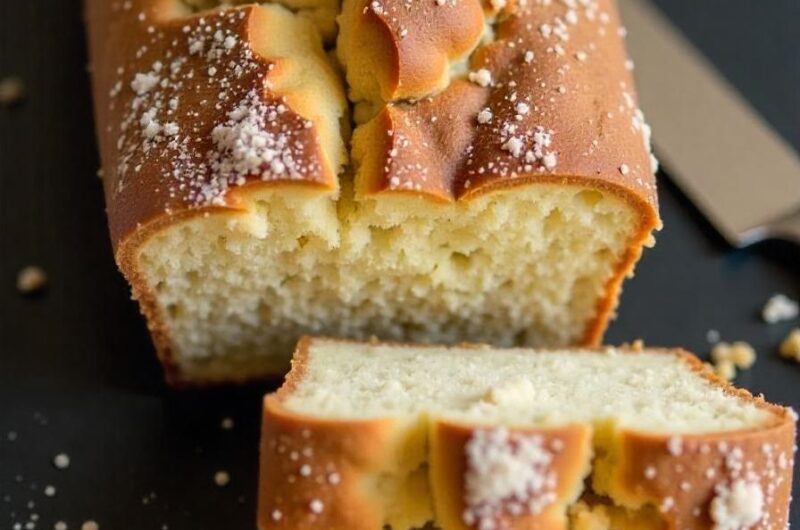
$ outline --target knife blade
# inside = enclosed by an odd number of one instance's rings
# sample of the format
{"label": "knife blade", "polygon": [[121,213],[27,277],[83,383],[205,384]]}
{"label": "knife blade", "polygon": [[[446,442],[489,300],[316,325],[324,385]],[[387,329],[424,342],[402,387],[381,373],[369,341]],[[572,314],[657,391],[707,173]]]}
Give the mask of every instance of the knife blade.
{"label": "knife blade", "polygon": [[642,108],[653,129],[653,140],[656,152],[665,170],[722,235],[734,246],[742,247],[766,238],[780,238],[800,243],[800,159],[791,146],[771,128],[698,50],[647,0],[619,0],[620,10],[627,29],[628,50],[635,65],[635,75]]}

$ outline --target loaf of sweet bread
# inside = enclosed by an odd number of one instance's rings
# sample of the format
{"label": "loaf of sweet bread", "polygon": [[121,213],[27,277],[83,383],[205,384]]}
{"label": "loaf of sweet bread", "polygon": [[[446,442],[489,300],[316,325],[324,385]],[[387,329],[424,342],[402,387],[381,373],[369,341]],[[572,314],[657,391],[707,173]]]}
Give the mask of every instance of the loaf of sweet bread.
{"label": "loaf of sweet bread", "polygon": [[440,342],[468,341],[545,346],[598,343],[614,311],[622,284],[659,225],[648,128],[639,109],[623,45],[623,30],[612,0],[561,1],[527,0],[344,0],[285,0],[259,6],[215,0],[87,0],[97,122],[110,231],[116,259],[144,313],[169,380],[177,384],[240,381],[285,372],[295,341],[304,333]]}
{"label": "loaf of sweet bread", "polygon": [[693,356],[682,351],[633,348],[547,350],[497,349],[481,346],[443,347],[303,339],[296,350],[292,370],[281,390],[264,398],[258,523],[261,530],[368,530],[421,528],[429,521],[442,530],[775,530],[786,528],[794,458],[795,416],[790,409],[772,405],[722,381]]}

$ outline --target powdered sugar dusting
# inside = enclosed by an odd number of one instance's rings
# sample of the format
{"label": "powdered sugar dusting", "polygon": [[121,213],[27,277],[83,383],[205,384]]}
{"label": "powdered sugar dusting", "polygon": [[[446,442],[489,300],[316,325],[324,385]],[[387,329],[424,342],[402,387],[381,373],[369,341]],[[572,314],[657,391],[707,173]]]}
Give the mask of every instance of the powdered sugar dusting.
{"label": "powdered sugar dusting", "polygon": [[544,439],[541,435],[512,433],[504,428],[475,430],[465,447],[467,466],[465,481],[465,496],[466,508],[462,516],[464,523],[478,530],[497,530],[503,528],[502,517],[506,515],[516,516],[540,513],[556,500],[555,490],[557,483],[556,475],[551,468],[553,454],[545,445]]}
{"label": "powdered sugar dusting", "polygon": [[[296,528],[296,521],[318,523],[330,507],[331,494],[344,480],[343,475],[334,462],[322,457],[316,449],[317,441],[316,436],[309,428],[289,433],[282,433],[269,439],[263,449],[263,453],[275,467],[283,470],[280,476],[286,482],[276,485],[274,496],[265,509],[272,521],[285,523],[287,528]],[[282,494],[289,486],[298,485],[308,493],[309,497],[301,499],[293,499]],[[296,502],[300,510],[291,509]]]}
{"label": "powdered sugar dusting", "polygon": [[[587,123],[563,126],[559,118],[573,99],[579,107],[591,94],[591,86],[586,84],[585,69],[599,69],[596,60],[612,42],[620,37],[611,27],[613,16],[602,3],[595,0],[532,0],[516,6],[518,19],[516,30],[502,37],[503,48],[512,50],[499,59],[485,58],[482,67],[475,66],[466,78],[475,84],[481,79],[490,80],[492,91],[488,103],[478,112],[479,140],[465,155],[465,182],[473,184],[489,178],[516,178],[538,173],[559,171],[559,163],[566,162],[571,168],[577,161],[572,155],[575,131],[598,132],[590,137],[582,157],[597,157],[598,164],[604,165],[605,154],[615,146],[600,145],[610,140],[618,129],[630,126],[631,134],[651,153],[650,140],[651,132],[633,96],[633,90],[626,85],[628,69],[624,60],[618,65],[618,71],[625,72],[621,86],[624,102],[617,110],[614,103],[604,98],[594,99],[597,115],[588,115]],[[614,171],[642,188],[653,191],[652,173],[657,170],[657,162],[651,154],[650,165],[634,159],[619,162]],[[562,135],[570,150],[562,154],[556,141]],[[597,167],[599,173],[612,169]],[[493,138],[490,144],[482,139]],[[605,125],[613,120],[613,127]]]}
{"label": "powdered sugar dusting", "polygon": [[278,117],[288,110],[284,103],[265,103],[254,89],[228,114],[228,120],[216,126],[211,134],[216,149],[209,151],[207,155],[211,178],[205,181],[192,199],[196,202],[207,204],[222,201],[226,189],[232,186],[245,184],[247,176],[256,176],[263,180],[282,178],[300,179],[307,171],[318,171],[318,166],[314,163],[313,167],[303,166],[298,161],[305,148],[304,143],[296,140],[294,124],[283,124],[277,121]]}
{"label": "powdered sugar dusting", "polygon": [[[513,122],[507,121],[500,126],[498,133],[500,137],[500,149],[507,152],[513,157],[525,161],[519,171],[529,173],[538,167],[540,171],[545,169],[552,170],[556,168],[558,159],[556,153],[550,149],[553,141],[553,131],[538,125],[533,127],[524,129]],[[519,103],[516,108],[517,113],[522,104],[527,109],[528,105],[524,103]],[[515,117],[521,118],[524,114],[518,113]],[[502,165],[502,161],[498,161],[498,165]]]}
{"label": "powdered sugar dusting", "polygon": [[[239,37],[240,27],[246,16],[246,9],[230,9],[189,20],[184,26],[158,29],[147,25],[146,17],[138,17],[149,33],[149,42],[136,51],[137,65],[151,50],[159,50],[159,57],[148,68],[138,71],[139,67],[121,66],[117,72],[119,79],[113,91],[109,110],[114,110],[120,96],[128,86],[133,95],[125,100],[117,145],[119,152],[115,193],[121,194],[147,166],[147,175],[159,174],[161,183],[154,191],[165,194],[170,199],[196,207],[225,204],[226,193],[233,187],[242,185],[250,179],[297,179],[319,174],[320,167],[307,152],[317,148],[308,131],[313,124],[292,113],[283,99],[269,94],[268,75],[273,66],[256,58],[250,44]],[[243,93],[242,86],[251,87]]]}
{"label": "powdered sugar dusting", "polygon": [[752,527],[763,518],[764,494],[759,482],[739,479],[730,484],[718,484],[715,489],[715,496],[710,507],[711,518],[714,522],[713,530],[745,530]]}
{"label": "powdered sugar dusting", "polygon": [[[312,124],[301,119],[287,121],[286,102],[268,97],[270,65],[257,60],[239,27],[248,8],[228,8],[187,18],[184,27],[152,25],[145,15],[139,19],[151,39],[135,52],[138,59],[153,57],[152,65],[141,69],[141,60],[121,68],[112,92],[112,107],[124,92],[132,92],[133,101],[126,113],[120,137],[116,193],[120,193],[144,170],[147,176],[162,173],[160,192],[191,206],[223,205],[230,190],[251,180],[307,179],[320,172],[319,163],[315,162],[313,137],[301,131]],[[466,147],[458,164],[441,164],[448,171],[457,166],[458,175],[449,180],[441,179],[433,164],[425,163],[433,137],[444,134],[443,130],[430,135],[420,127],[407,130],[398,127],[383,168],[389,190],[451,192],[461,184],[461,192],[488,178],[518,178],[574,166],[572,152],[558,152],[573,141],[573,130],[560,124],[556,114],[567,99],[584,98],[585,88],[573,73],[596,65],[595,57],[602,52],[599,38],[616,39],[615,31],[604,32],[612,17],[598,0],[534,0],[506,7],[520,18],[520,30],[493,43],[510,49],[511,63],[500,68],[490,59],[472,65],[462,75],[475,86],[485,87],[489,97],[475,112],[472,124],[481,129],[474,142]],[[364,7],[390,22],[396,36],[416,38],[413,25],[406,23],[419,13],[410,1],[374,0]],[[649,128],[624,84],[622,112],[614,112],[615,119],[624,119],[649,148]],[[616,173],[651,189],[650,179],[639,177],[646,171],[645,164],[630,160],[618,162]],[[426,126],[440,118],[453,122],[432,104],[433,113],[422,118]],[[583,156],[600,151],[595,138]],[[200,104],[188,94],[192,91],[208,96]],[[444,0],[435,6],[456,5],[456,1]],[[589,129],[603,127],[590,121]],[[496,34],[489,30],[487,44]]]}
{"label": "powdered sugar dusting", "polygon": [[[666,439],[666,448],[670,456],[668,460],[644,468],[643,475],[647,481],[656,480],[664,472],[677,479],[684,473],[688,473],[683,479],[674,481],[680,492],[670,488],[663,493],[670,493],[660,499],[659,507],[664,512],[673,510],[691,500],[683,494],[705,487],[702,480],[698,481],[697,477],[702,477],[713,496],[710,502],[705,496],[692,499],[695,503],[692,509],[692,517],[700,517],[705,511],[713,525],[711,530],[765,530],[783,526],[774,519],[774,508],[789,487],[786,474],[793,466],[793,454],[785,451],[776,443],[765,442],[756,446],[723,440],[709,442],[701,439],[673,436]],[[701,461],[708,463],[703,469],[696,469],[692,463],[697,455],[702,455]]]}
{"label": "powdered sugar dusting", "polygon": [[766,508],[775,504],[777,489],[785,484],[784,472],[793,465],[792,455],[779,450],[777,444],[763,443],[760,448],[760,463],[753,458],[747,458],[744,450],[740,447],[721,442],[716,447],[723,458],[724,478],[714,486],[715,496],[709,507],[709,514],[714,524],[713,530],[747,530],[751,528],[773,528],[770,511]]}
{"label": "powdered sugar dusting", "polygon": [[646,150],[650,155],[650,166],[649,170],[654,174],[658,169],[658,161],[652,153],[652,147],[651,143],[652,131],[650,126],[646,121],[642,110],[638,107],[634,98],[627,86],[626,82],[620,82],[623,103],[619,107],[619,112],[623,114],[630,114],[630,121],[631,131],[635,134],[641,136],[641,140]]}

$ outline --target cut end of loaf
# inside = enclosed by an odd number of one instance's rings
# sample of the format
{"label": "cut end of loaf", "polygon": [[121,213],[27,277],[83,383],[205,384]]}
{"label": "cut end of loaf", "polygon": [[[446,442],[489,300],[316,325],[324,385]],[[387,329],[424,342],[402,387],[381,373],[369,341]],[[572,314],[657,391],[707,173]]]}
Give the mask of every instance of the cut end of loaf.
{"label": "cut end of loaf", "polygon": [[759,428],[775,421],[774,413],[753,400],[743,398],[711,378],[697,360],[687,354],[660,350],[628,351],[609,347],[604,350],[560,350],[494,349],[488,346],[454,347],[377,344],[306,338],[295,356],[295,368],[282,404],[289,410],[300,414],[345,420],[375,418],[428,416],[472,424],[538,427],[560,427],[577,423],[590,423],[601,428],[627,429],[650,433],[697,434]]}
{"label": "cut end of loaf", "polygon": [[375,335],[386,339],[449,343],[467,341],[506,345],[553,346],[591,341],[604,326],[619,282],[637,256],[635,239],[641,237],[637,210],[616,196],[580,186],[539,184],[493,192],[472,200],[442,205],[416,196],[384,196],[358,201],[345,197],[335,203],[330,194],[311,189],[279,190],[264,188],[247,194],[248,211],[192,219],[158,233],[145,244],[139,257],[139,267],[163,314],[158,315],[178,355],[172,360],[187,380],[215,381],[248,378],[284,371],[296,340],[306,332],[363,339]]}
{"label": "cut end of loaf", "polygon": [[[299,346],[292,372],[281,391],[265,399],[259,524],[262,530],[277,528],[366,530],[388,526],[393,530],[408,530],[430,523],[444,530],[519,530],[535,527],[548,530],[736,529],[773,530],[786,524],[795,431],[791,412],[738,391],[715,378],[697,359],[681,351],[501,350],[478,346],[441,347],[304,339]],[[325,512],[309,514],[304,499],[319,499],[326,507]],[[276,510],[283,515],[280,523],[270,517]],[[323,479],[335,472],[335,485]]]}

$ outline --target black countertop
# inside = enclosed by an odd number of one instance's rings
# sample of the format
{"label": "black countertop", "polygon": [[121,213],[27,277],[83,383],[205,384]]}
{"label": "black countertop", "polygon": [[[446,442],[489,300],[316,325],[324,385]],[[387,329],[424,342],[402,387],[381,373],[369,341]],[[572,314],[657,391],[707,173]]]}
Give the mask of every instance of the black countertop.
{"label": "black countertop", "polygon": [[[37,528],[51,528],[58,519],[77,529],[87,518],[98,521],[102,529],[251,529],[254,523],[260,396],[270,385],[180,393],[165,389],[144,324],[111,258],[94,139],[80,2],[76,0],[1,0],[0,5],[0,76],[19,74],[27,83],[28,99],[15,109],[0,108],[0,487],[0,529],[38,514]],[[775,242],[740,251],[730,250],[663,174],[660,196],[665,227],[654,250],[647,252],[632,281],[627,282],[619,316],[606,337],[611,344],[641,338],[649,344],[678,345],[707,354],[706,331],[716,328],[728,340],[747,340],[760,350],[759,360],[752,370],[742,373],[736,382],[774,401],[800,407],[800,366],[779,359],[775,348],[793,324],[765,325],[757,316],[765,301],[776,292],[800,298],[800,250]],[[661,0],[657,2],[796,149],[800,148],[800,57],[797,48],[800,1],[706,0]],[[25,299],[15,291],[16,271],[32,263],[46,268],[53,284],[43,296]],[[56,470],[50,460],[61,451],[71,456],[70,469]],[[231,483],[223,489],[211,480],[217,469],[231,473]],[[235,419],[232,431],[219,428],[223,417]],[[43,494],[46,484],[57,488],[54,498]],[[800,525],[800,509],[794,505],[792,520]],[[10,431],[17,433],[16,441],[7,440]]]}

